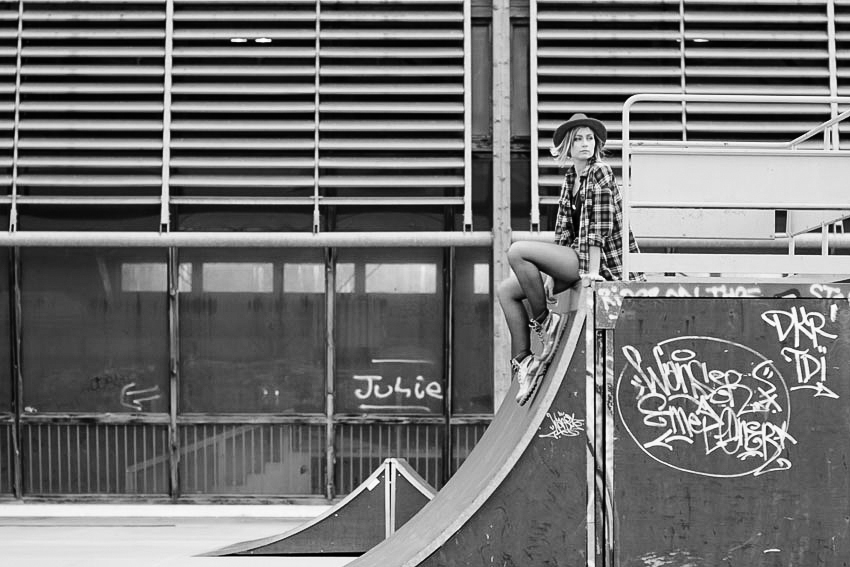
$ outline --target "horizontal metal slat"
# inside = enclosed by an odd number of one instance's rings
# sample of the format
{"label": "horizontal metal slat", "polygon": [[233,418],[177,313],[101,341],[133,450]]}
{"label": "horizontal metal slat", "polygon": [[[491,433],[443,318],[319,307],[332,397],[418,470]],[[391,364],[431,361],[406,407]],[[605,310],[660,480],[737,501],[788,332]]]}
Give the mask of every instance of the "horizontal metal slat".
{"label": "horizontal metal slat", "polygon": [[142,76],[147,77],[164,75],[164,67],[156,65],[81,65],[77,66],[65,65],[37,65],[27,64],[22,66],[21,72],[23,76],[57,76],[62,77],[91,76],[95,77],[100,76]]}
{"label": "horizontal metal slat", "polygon": [[426,187],[430,188],[451,187],[464,187],[464,180],[462,176],[396,176],[320,176],[319,182],[320,187],[376,188],[403,188]]}
{"label": "horizontal metal slat", "polygon": [[595,23],[651,23],[656,25],[663,23],[679,22],[680,17],[678,11],[625,11],[622,7],[619,11],[614,10],[606,11],[598,10],[591,12],[569,11],[538,11],[538,21],[542,23],[563,23],[567,22],[584,23],[590,22]]}
{"label": "horizontal metal slat", "polygon": [[312,132],[314,128],[313,121],[260,120],[197,120],[173,119],[171,125],[173,131],[213,132],[220,131],[250,131],[254,132],[261,131],[279,132],[290,131]]}
{"label": "horizontal metal slat", "polygon": [[162,131],[162,120],[108,120],[96,119],[85,119],[42,120],[36,119],[21,119],[20,124],[21,131],[61,131],[66,130],[89,131]]}
{"label": "horizontal metal slat", "polygon": [[794,42],[825,42],[828,38],[826,32],[816,31],[767,30],[702,30],[686,29],[685,36],[687,40],[702,39],[713,41],[736,41],[740,42],[747,41]]}
{"label": "horizontal metal slat", "polygon": [[241,100],[229,102],[209,102],[205,101],[189,102],[176,102],[171,105],[172,112],[215,113],[237,113],[241,114],[258,113],[312,113],[315,107],[312,102],[259,102]]}
{"label": "horizontal metal slat", "polygon": [[459,168],[464,166],[463,158],[421,158],[417,157],[405,158],[387,158],[381,159],[377,158],[359,157],[357,158],[321,158],[319,163],[320,167],[331,168],[364,169],[432,169]]}
{"label": "horizontal metal slat", "polygon": [[194,176],[177,174],[170,176],[169,182],[172,187],[314,187],[314,181],[312,176],[254,176],[242,175],[226,176],[222,175],[214,176]]}
{"label": "horizontal metal slat", "polygon": [[161,202],[161,197],[157,196],[146,197],[132,196],[123,196],[119,197],[105,196],[36,196],[22,195],[17,197],[17,203],[20,205],[82,205],[89,206],[122,205],[140,206],[145,205],[150,206],[159,205]]}
{"label": "horizontal metal slat", "polygon": [[320,205],[327,205],[386,206],[394,207],[399,206],[429,206],[452,205],[460,206],[464,204],[464,197],[426,197],[407,196],[394,194],[386,197],[350,196],[320,197]]}
{"label": "horizontal metal slat", "polygon": [[547,41],[557,42],[568,41],[594,41],[609,40],[632,41],[646,41],[661,40],[674,41],[679,38],[679,30],[601,30],[575,29],[553,30],[545,29],[538,31],[538,40],[542,42]]}
{"label": "horizontal metal slat", "polygon": [[21,85],[21,92],[25,94],[160,94],[164,91],[162,85],[154,83],[144,84],[118,83],[42,83],[26,82]]}
{"label": "horizontal metal slat", "polygon": [[286,157],[275,157],[238,158],[230,157],[211,157],[207,158],[197,157],[172,157],[169,164],[173,167],[188,167],[221,169],[280,168],[312,168],[314,164],[314,159]]}
{"label": "horizontal metal slat", "polygon": [[821,24],[827,21],[825,9],[822,14],[799,10],[795,11],[777,10],[753,11],[727,10],[712,12],[705,11],[695,12],[688,11],[686,6],[684,17],[686,23],[717,23],[725,26],[750,23],[762,25],[767,24]]}
{"label": "horizontal metal slat", "polygon": [[309,59],[315,58],[315,49],[311,47],[276,47],[269,45],[259,46],[247,44],[238,44],[234,46],[222,47],[201,47],[175,46],[173,52],[174,60],[178,61],[182,58],[226,58],[230,57],[247,58],[259,58],[270,59],[274,58]]}
{"label": "horizontal metal slat", "polygon": [[410,41],[439,40],[444,41],[455,40],[459,41],[463,40],[463,32],[454,30],[396,29],[398,30],[320,30],[320,40],[358,40],[362,41],[383,40],[401,40]]}
{"label": "horizontal metal slat", "polygon": [[343,138],[337,139],[325,137],[319,140],[319,148],[325,150],[384,151],[388,150],[403,151],[441,151],[462,150],[464,146],[462,139],[423,139],[385,138],[377,140],[369,139],[351,139]]}
{"label": "horizontal metal slat", "polygon": [[176,94],[198,94],[221,95],[281,95],[314,94],[314,84],[262,84],[240,83],[175,83],[172,88],[172,92]]}
{"label": "horizontal metal slat", "polygon": [[222,197],[211,196],[207,197],[182,197],[176,196],[169,199],[170,203],[177,205],[210,206],[297,206],[311,206],[315,203],[315,199],[311,197],[279,196],[271,197],[236,197],[232,196]]}
{"label": "horizontal metal slat", "polygon": [[94,40],[161,40],[165,38],[165,30],[153,29],[144,30],[138,29],[115,29],[111,30],[90,28],[90,29],[77,28],[61,29],[38,29],[24,28],[22,36],[26,40],[34,40],[39,39],[48,40],[71,39]]}
{"label": "horizontal metal slat", "polygon": [[324,132],[355,132],[396,131],[429,132],[451,131],[462,132],[464,128],[463,121],[398,120],[392,121],[375,119],[363,121],[355,120],[320,120],[320,130]]}
{"label": "horizontal metal slat", "polygon": [[159,167],[163,164],[161,158],[131,157],[78,157],[68,158],[56,156],[50,157],[25,157],[18,157],[18,165],[22,167],[40,167],[95,168],[112,167],[116,168],[131,167]]}
{"label": "horizontal metal slat", "polygon": [[595,77],[651,77],[662,76],[666,77],[679,76],[682,68],[677,60],[674,64],[651,66],[604,65],[574,65],[564,66],[542,65],[538,67],[538,77],[567,77],[574,81],[578,77],[590,76]]}
{"label": "horizontal metal slat", "polygon": [[94,57],[98,58],[102,57],[117,58],[125,57],[132,58],[150,58],[163,57],[165,52],[164,48],[152,46],[124,47],[119,46],[99,47],[82,46],[78,47],[46,46],[22,46],[22,56],[27,58],[38,57],[62,58],[69,57],[77,58]]}
{"label": "horizontal metal slat", "polygon": [[629,46],[617,47],[602,47],[584,48],[576,46],[576,48],[566,47],[541,47],[537,49],[538,59],[558,58],[563,59],[583,59],[609,61],[613,58],[622,59],[644,59],[648,61],[662,59],[677,59],[681,56],[679,47],[661,48],[652,46],[642,47]]}
{"label": "horizontal metal slat", "polygon": [[324,22],[367,22],[372,23],[419,22],[463,22],[463,16],[462,12],[436,11],[407,11],[403,12],[391,11],[379,11],[372,9],[361,11],[323,11],[320,19]]}
{"label": "horizontal metal slat", "polygon": [[320,69],[321,76],[334,77],[360,76],[365,77],[404,76],[422,77],[427,76],[444,77],[463,76],[463,67],[459,65],[431,66],[419,66],[415,65],[401,66],[393,66],[389,65],[381,66],[354,66],[323,65]]}
{"label": "horizontal metal slat", "polygon": [[817,59],[821,60],[829,58],[826,46],[819,46],[815,44],[798,49],[783,49],[772,47],[768,49],[760,49],[749,47],[744,47],[736,49],[728,48],[686,46],[685,55],[687,59],[744,59],[748,61],[759,60],[804,60]]}
{"label": "horizontal metal slat", "polygon": [[462,58],[464,53],[461,48],[434,47],[430,48],[426,47],[406,48],[389,46],[385,48],[363,47],[353,47],[349,48],[331,47],[322,45],[320,49],[321,56],[328,58],[379,58],[383,59],[396,58],[429,60],[433,59]]}
{"label": "horizontal metal slat", "polygon": [[92,22],[120,22],[165,21],[165,11],[147,10],[125,10],[119,11],[102,9],[81,11],[81,10],[68,11],[62,10],[52,10],[48,11],[29,8],[25,5],[23,16],[24,22],[72,22],[78,24],[84,24]]}
{"label": "horizontal metal slat", "polygon": [[218,137],[214,139],[202,138],[194,138],[172,137],[170,145],[172,149],[229,150],[268,150],[272,151],[289,150],[312,150],[314,146],[313,136],[300,139],[258,138],[251,139],[241,138],[224,138]]}
{"label": "horizontal metal slat", "polygon": [[416,95],[458,95],[463,94],[463,86],[459,84],[397,84],[320,84],[320,94],[355,95],[378,95],[382,94],[391,95],[409,94]]}
{"label": "horizontal metal slat", "polygon": [[393,113],[426,114],[454,114],[463,112],[463,103],[423,102],[406,103],[344,102],[321,102],[320,107],[320,112],[351,113],[349,114],[368,113],[389,114]]}
{"label": "horizontal metal slat", "polygon": [[160,102],[140,102],[136,101],[120,102],[109,102],[105,101],[93,102],[33,101],[22,101],[19,109],[23,112],[94,112],[101,113],[120,112],[125,114],[130,113],[141,113],[145,112],[156,113],[161,113],[164,105]]}
{"label": "horizontal metal slat", "polygon": [[219,40],[224,39],[229,41],[232,38],[245,38],[249,39],[268,38],[272,40],[283,40],[288,41],[300,39],[313,39],[316,33],[312,30],[287,29],[285,30],[270,28],[266,29],[261,29],[251,28],[250,30],[232,29],[224,30],[223,29],[174,29],[174,40],[178,41],[187,40]]}
{"label": "horizontal metal slat", "polygon": [[248,77],[273,77],[311,76],[315,75],[315,68],[311,66],[265,65],[192,65],[180,64],[173,67],[172,72],[175,77],[186,76]]}
{"label": "horizontal metal slat", "polygon": [[162,139],[150,139],[82,138],[43,138],[23,137],[19,140],[18,147],[24,149],[88,150],[100,149],[121,150],[155,150],[162,148]]}
{"label": "horizontal metal slat", "polygon": [[270,10],[226,10],[206,11],[176,10],[174,14],[174,22],[256,22],[260,23],[275,22],[311,22],[316,20],[316,10],[288,10],[279,5]]}
{"label": "horizontal metal slat", "polygon": [[50,175],[20,174],[17,180],[19,185],[35,187],[52,187],[56,186],[79,187],[159,187],[163,184],[161,178],[157,176],[133,175],[122,176],[118,175]]}
{"label": "horizontal metal slat", "polygon": [[610,83],[602,83],[596,84],[580,83],[543,84],[538,86],[538,94],[545,95],[586,95],[590,96],[601,95],[621,95],[630,96],[638,93],[650,91],[654,93],[681,93],[681,85],[653,85],[634,83],[620,83],[616,84]]}
{"label": "horizontal metal slat", "polygon": [[825,66],[821,68],[797,66],[793,67],[782,67],[778,66],[766,67],[753,66],[749,67],[726,66],[697,66],[691,65],[686,67],[686,76],[693,77],[751,78],[788,77],[810,78],[829,77],[829,69]]}

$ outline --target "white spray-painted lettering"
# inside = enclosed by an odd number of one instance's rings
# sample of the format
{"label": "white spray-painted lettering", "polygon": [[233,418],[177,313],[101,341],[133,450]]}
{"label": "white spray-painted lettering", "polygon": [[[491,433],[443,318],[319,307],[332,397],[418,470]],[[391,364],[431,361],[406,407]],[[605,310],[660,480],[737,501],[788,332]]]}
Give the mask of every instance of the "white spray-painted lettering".
{"label": "white spray-painted lettering", "polygon": [[393,383],[384,383],[384,377],[379,375],[352,375],[353,380],[365,383],[365,388],[355,388],[354,395],[360,400],[375,399],[379,400],[389,398],[393,396],[399,396],[405,399],[414,399],[421,400],[428,398],[439,400],[443,399],[442,385],[437,381],[427,381],[422,375],[416,376],[414,385],[407,385],[405,380],[398,375]]}
{"label": "white spray-painted lettering", "polygon": [[122,387],[121,391],[120,402],[122,406],[139,411],[143,410],[142,402],[157,401],[161,396],[158,385],[153,387],[138,389],[131,389],[136,386],[135,382],[131,382]]}
{"label": "white spray-painted lettering", "polygon": [[559,439],[563,437],[575,437],[580,435],[584,429],[584,420],[576,418],[574,414],[568,414],[558,410],[557,413],[547,412],[547,417],[550,419],[549,432],[538,436],[541,438],[548,438]]}
{"label": "white spray-painted lettering", "polygon": [[[791,391],[802,390],[812,390],[815,397],[828,397],[836,399],[840,397],[827,386],[827,366],[828,346],[838,335],[826,331],[827,317],[818,311],[809,311],[803,306],[795,306],[787,310],[770,310],[762,313],[762,320],[775,330],[779,341],[784,342],[790,341],[791,345],[782,348],[781,354],[785,361],[794,364],[797,377],[797,384],[791,387]],[[829,319],[834,322],[837,315],[837,306],[831,305]]]}
{"label": "white spray-painted lettering", "polygon": [[[708,476],[728,476],[759,475],[772,470],[785,470],[792,464],[781,456],[787,444],[797,442],[788,432],[788,391],[772,362],[751,349],[725,340],[708,337],[680,337],[662,342],[652,348],[652,361],[645,362],[638,349],[632,346],[624,346],[622,351],[628,364],[621,375],[619,385],[619,404],[625,398],[624,383],[633,387],[631,396],[641,417],[641,424],[626,425],[635,440],[650,456],[671,467]],[[731,346],[753,360],[746,372],[735,368],[713,368],[694,348],[703,344],[707,350],[722,348],[729,352]],[[729,457],[738,464],[732,472],[706,458],[701,469],[692,464],[676,464],[676,451],[682,447],[695,447],[699,445],[705,457],[714,454]],[[684,341],[693,348],[676,348],[676,341]]]}

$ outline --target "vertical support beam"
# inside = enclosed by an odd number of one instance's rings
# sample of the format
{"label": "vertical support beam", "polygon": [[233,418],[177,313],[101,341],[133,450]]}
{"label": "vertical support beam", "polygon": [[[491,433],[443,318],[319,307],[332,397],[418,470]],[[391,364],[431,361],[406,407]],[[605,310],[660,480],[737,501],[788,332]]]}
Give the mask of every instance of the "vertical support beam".
{"label": "vertical support beam", "polygon": [[336,280],[335,276],[336,256],[336,250],[328,247],[325,252],[325,268],[326,326],[326,476],[325,480],[326,490],[326,496],[329,500],[334,497],[335,429],[334,424],[335,368],[335,296]]}
{"label": "vertical support beam", "polygon": [[17,205],[17,198],[19,136],[20,114],[20,99],[22,68],[22,46],[23,14],[24,0],[19,0],[18,7],[18,12],[16,54],[15,89],[14,94],[14,118],[13,131],[11,197],[11,202],[9,224],[9,231],[14,233],[17,229],[18,216]]}
{"label": "vertical support beam", "polygon": [[179,408],[180,341],[179,328],[179,291],[180,275],[179,252],[177,248],[172,247],[168,249],[167,268],[168,314],[169,360],[169,411],[170,421],[169,425],[170,457],[169,461],[170,469],[170,493],[172,501],[176,502],[180,495],[179,473],[180,453],[177,417]]}
{"label": "vertical support beam", "polygon": [[454,281],[455,267],[455,247],[444,248],[443,272],[444,320],[443,336],[444,346],[444,369],[445,383],[443,399],[443,413],[444,419],[443,428],[441,485],[445,484],[451,476],[452,472],[453,439],[451,427],[452,423],[453,395],[454,384],[453,375],[453,350],[454,338],[453,331],[454,311],[453,292],[455,285]]}
{"label": "vertical support beam", "polygon": [[[497,284],[511,274],[506,254],[511,242],[511,149],[510,145],[511,127],[510,115],[511,69],[510,61],[511,44],[510,0],[493,0],[492,31],[493,89],[493,239],[492,262],[492,288],[494,293]],[[504,316],[495,294],[491,293],[493,304],[494,410],[500,406],[510,385],[509,361],[510,357],[510,338]],[[532,123],[532,133],[535,127]]]}
{"label": "vertical support beam", "polygon": [[603,564],[607,567],[613,567],[615,538],[614,528],[616,524],[614,514],[614,434],[615,430],[614,403],[615,399],[613,330],[607,329],[599,329],[599,334],[602,338],[604,349],[604,393],[605,405],[604,438],[602,446],[602,453],[604,457],[603,509],[604,545],[604,560]]}
{"label": "vertical support beam", "polygon": [[161,205],[160,232],[170,232],[170,160],[172,89],[173,67],[174,6],[174,0],[166,0],[165,44],[164,49],[164,72],[162,140]]}
{"label": "vertical support beam", "polygon": [[[684,0],[679,0],[679,15],[680,63],[680,84],[682,94],[687,94],[686,71],[686,45],[685,22],[685,9]],[[687,103],[682,100],[681,105],[682,135],[682,141],[687,141]]]}
{"label": "vertical support beam", "polygon": [[11,376],[12,382],[14,423],[12,435],[13,447],[13,489],[14,495],[18,500],[22,499],[24,494],[22,458],[21,448],[23,431],[21,417],[24,412],[23,405],[23,381],[21,365],[22,353],[21,291],[20,262],[20,248],[10,248],[8,254],[10,271],[9,276],[10,292],[9,296],[10,304]]}
{"label": "vertical support beam", "polygon": [[472,32],[471,1],[465,1],[463,5],[463,45],[464,55],[463,59],[464,75],[464,98],[463,102],[464,108],[464,153],[463,157],[464,167],[464,190],[463,199],[464,203],[463,216],[463,231],[473,231],[472,194]]}
{"label": "vertical support beam", "polygon": [[[585,413],[587,442],[586,447],[586,485],[587,495],[586,567],[595,567],[597,555],[597,535],[596,528],[597,524],[596,485],[596,456],[598,448],[597,437],[598,398],[597,394],[598,380],[602,378],[597,376],[595,329],[595,313],[594,306],[595,288],[591,285],[584,295],[586,303],[584,307],[586,311],[585,326],[586,369],[585,397],[586,407]],[[584,286],[586,281],[582,280],[579,285]]]}
{"label": "vertical support beam", "polygon": [[[539,134],[538,95],[538,19],[537,0],[529,0],[529,96],[530,118],[530,201],[531,205],[530,218],[530,231],[539,231],[540,225],[539,169]],[[496,38],[494,32],[494,43]]]}
{"label": "vertical support beam", "polygon": [[[835,16],[835,0],[827,0],[826,8],[827,12],[828,52],[829,59],[828,63],[829,69],[829,92],[830,96],[834,97],[838,96],[837,70],[837,56],[836,39]],[[835,151],[839,150],[839,124],[834,124],[828,129],[829,134],[828,138],[830,141],[827,148]],[[831,109],[830,118],[836,118],[839,111],[837,103],[834,102],[830,104]]]}
{"label": "vertical support beam", "polygon": [[320,153],[319,149],[320,137],[320,56],[321,43],[320,39],[321,27],[321,0],[316,0],[315,22],[314,65],[314,153],[313,158],[314,162],[313,173],[314,177],[313,208],[313,233],[318,233],[321,228],[321,220],[319,207],[320,195],[319,180],[320,168]]}

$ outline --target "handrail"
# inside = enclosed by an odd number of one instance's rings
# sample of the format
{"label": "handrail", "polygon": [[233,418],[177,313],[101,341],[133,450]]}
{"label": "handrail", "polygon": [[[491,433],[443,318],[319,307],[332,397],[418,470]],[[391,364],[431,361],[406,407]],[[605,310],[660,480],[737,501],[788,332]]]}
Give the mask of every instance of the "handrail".
{"label": "handrail", "polygon": [[[631,96],[624,102],[622,114],[622,146],[623,224],[629,230],[631,226],[630,209],[631,167],[632,143],[630,139],[630,114],[634,105],[644,101],[661,102],[697,102],[769,104],[787,103],[800,104],[850,104],[850,96],[780,95],[747,95],[652,93],[642,93]],[[794,139],[787,142],[718,142],[714,141],[694,142],[683,140],[656,141],[635,143],[635,146],[646,146],[682,148],[762,149],[767,150],[796,150],[800,143],[850,117],[850,109],[820,124]],[[630,272],[629,238],[623,238],[623,268],[626,275]],[[835,151],[839,150],[837,135],[830,144]],[[802,203],[800,208],[807,208],[807,204]],[[795,238],[789,239],[793,246]]]}

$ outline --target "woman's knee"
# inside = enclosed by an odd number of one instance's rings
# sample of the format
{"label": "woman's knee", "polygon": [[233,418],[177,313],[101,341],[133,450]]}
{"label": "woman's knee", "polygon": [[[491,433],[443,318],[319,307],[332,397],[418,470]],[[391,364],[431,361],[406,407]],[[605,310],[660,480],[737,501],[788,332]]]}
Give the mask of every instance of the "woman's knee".
{"label": "woman's knee", "polygon": [[519,241],[512,243],[507,252],[508,263],[513,266],[516,262],[528,260],[528,253],[534,243],[530,241]]}
{"label": "woman's knee", "polygon": [[522,291],[515,277],[511,276],[501,281],[497,286],[496,292],[499,299],[501,301],[515,300],[522,299]]}

